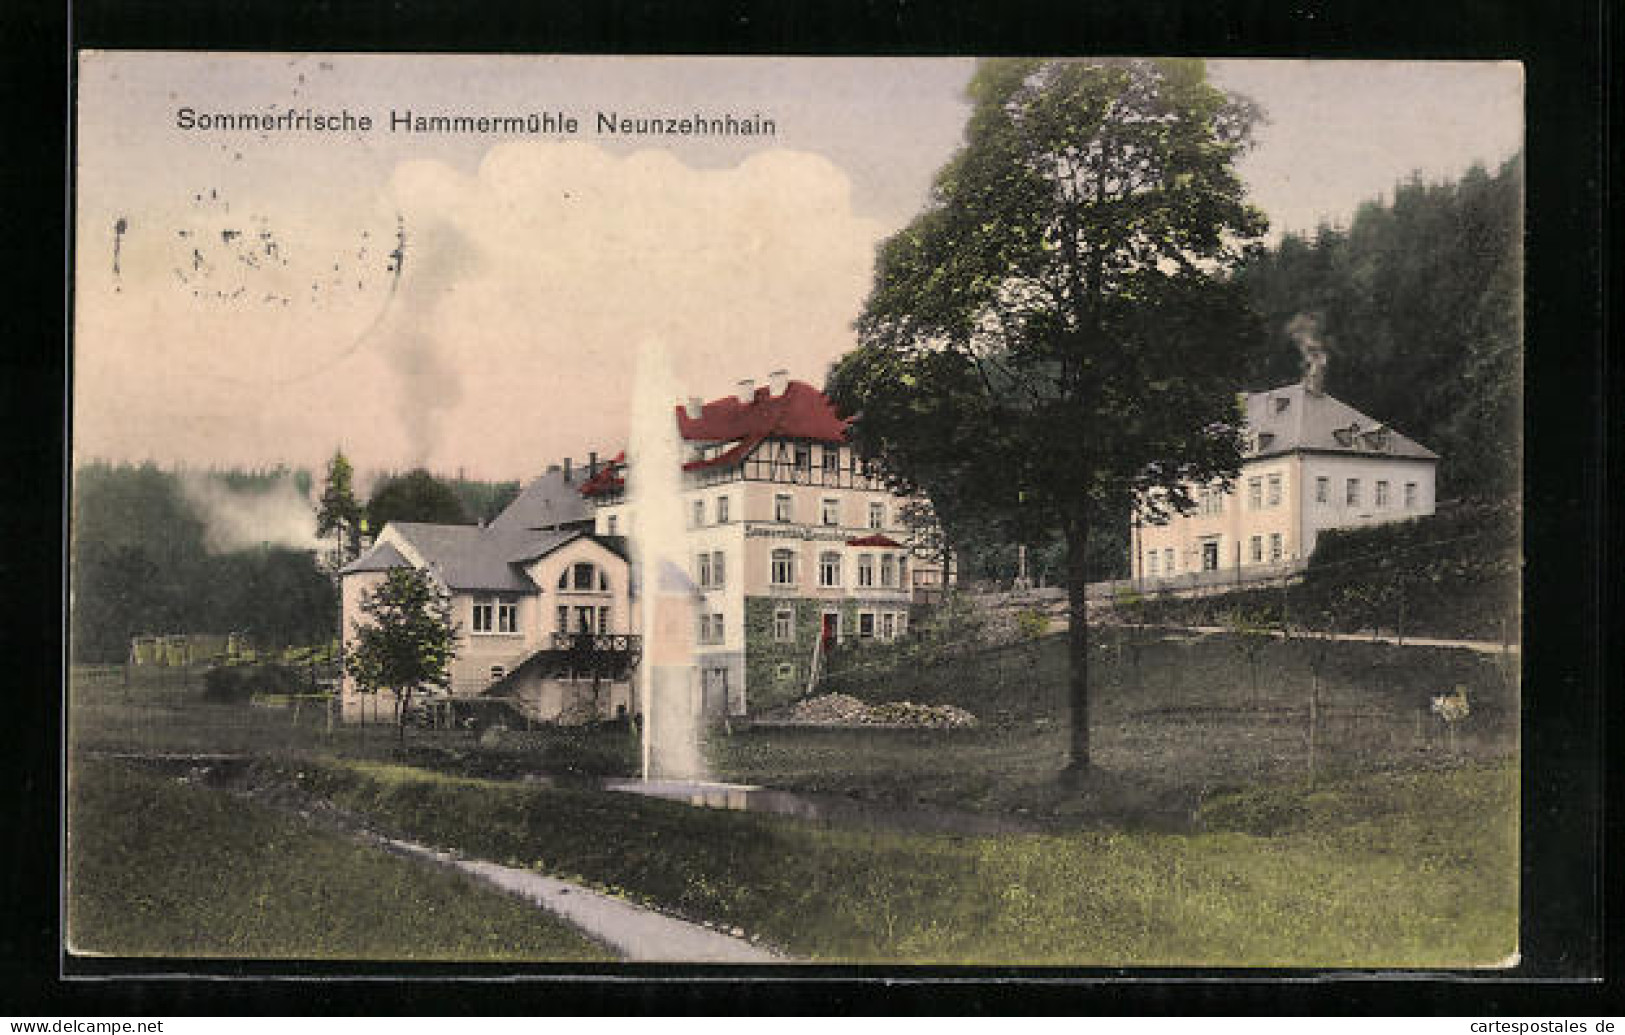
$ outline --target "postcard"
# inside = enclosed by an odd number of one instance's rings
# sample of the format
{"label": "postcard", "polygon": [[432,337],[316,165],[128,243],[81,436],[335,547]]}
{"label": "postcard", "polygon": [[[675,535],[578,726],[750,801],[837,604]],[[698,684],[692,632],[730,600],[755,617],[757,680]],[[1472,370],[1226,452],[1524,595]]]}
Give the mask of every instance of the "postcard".
{"label": "postcard", "polygon": [[652,57],[88,51],[79,54],[76,132],[65,948],[73,959],[476,963],[603,975],[626,963],[721,964],[748,976],[821,966],[1496,971],[1518,963],[1524,83],[1518,63],[1300,60]]}

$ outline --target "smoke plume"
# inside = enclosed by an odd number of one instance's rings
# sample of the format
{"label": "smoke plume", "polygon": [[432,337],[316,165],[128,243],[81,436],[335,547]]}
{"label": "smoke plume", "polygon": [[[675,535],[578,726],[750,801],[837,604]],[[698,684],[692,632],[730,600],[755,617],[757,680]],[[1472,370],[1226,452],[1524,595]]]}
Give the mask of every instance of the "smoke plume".
{"label": "smoke plume", "polygon": [[1286,326],[1287,333],[1298,347],[1303,363],[1303,381],[1306,391],[1315,396],[1324,393],[1325,373],[1330,350],[1321,338],[1322,319],[1318,313],[1302,313],[1293,317]]}
{"label": "smoke plume", "polygon": [[317,550],[321,544],[316,534],[316,514],[313,505],[299,490],[291,476],[277,478],[267,488],[235,490],[217,478],[199,474],[186,474],[179,478],[183,496],[205,525],[205,548],[211,553],[223,553],[264,545],[299,550]]}

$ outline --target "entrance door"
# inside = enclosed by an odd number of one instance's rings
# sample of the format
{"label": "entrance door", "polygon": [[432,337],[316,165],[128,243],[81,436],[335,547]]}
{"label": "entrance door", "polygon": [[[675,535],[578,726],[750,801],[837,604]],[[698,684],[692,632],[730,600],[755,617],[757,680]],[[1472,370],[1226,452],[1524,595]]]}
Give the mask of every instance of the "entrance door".
{"label": "entrance door", "polygon": [[702,708],[705,715],[720,715],[726,711],[728,704],[729,681],[727,668],[718,667],[705,670],[702,682],[703,692]]}
{"label": "entrance door", "polygon": [[1202,571],[1216,571],[1219,567],[1219,544],[1217,540],[1208,540],[1201,543],[1202,553]]}
{"label": "entrance door", "polygon": [[839,614],[831,612],[822,614],[822,626],[821,635],[822,647],[826,650],[835,645],[838,639],[839,625]]}

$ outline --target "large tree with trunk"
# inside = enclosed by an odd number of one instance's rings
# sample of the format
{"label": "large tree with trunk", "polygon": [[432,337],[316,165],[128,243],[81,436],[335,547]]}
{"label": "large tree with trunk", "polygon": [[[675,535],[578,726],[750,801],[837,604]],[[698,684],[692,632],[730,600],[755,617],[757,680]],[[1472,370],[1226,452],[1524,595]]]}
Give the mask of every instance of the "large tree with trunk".
{"label": "large tree with trunk", "polygon": [[938,175],[929,207],[879,249],[874,286],[858,322],[859,344],[830,372],[829,392],[843,412],[854,416],[853,440],[903,487],[924,490],[950,510],[998,520],[1024,538],[1058,529],[1067,545],[1072,773],[1090,767],[1085,589],[1091,528],[1134,509],[1187,511],[1194,506],[1191,486],[1232,479],[1239,469],[1243,431],[1237,396],[1243,356],[1262,336],[1230,271],[1266,228],[1264,216],[1248,203],[1234,164],[1249,145],[1257,109],[1210,86],[1201,61],[997,61],[982,63],[968,88],[973,105],[964,146]]}

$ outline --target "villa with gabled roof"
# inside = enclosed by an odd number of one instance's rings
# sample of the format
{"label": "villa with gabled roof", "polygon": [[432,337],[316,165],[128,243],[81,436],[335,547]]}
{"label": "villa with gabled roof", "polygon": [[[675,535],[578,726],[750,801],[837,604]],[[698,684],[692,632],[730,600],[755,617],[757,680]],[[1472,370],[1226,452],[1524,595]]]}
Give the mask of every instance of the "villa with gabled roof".
{"label": "villa with gabled roof", "polygon": [[1240,473],[1229,492],[1220,484],[1191,487],[1198,506],[1190,514],[1153,516],[1142,511],[1132,531],[1131,565],[1134,581],[1152,588],[1197,586],[1225,579],[1295,571],[1308,561],[1320,532],[1416,518],[1434,513],[1437,454],[1381,421],[1368,416],[1322,391],[1318,369],[1302,382],[1244,396],[1246,451]]}

